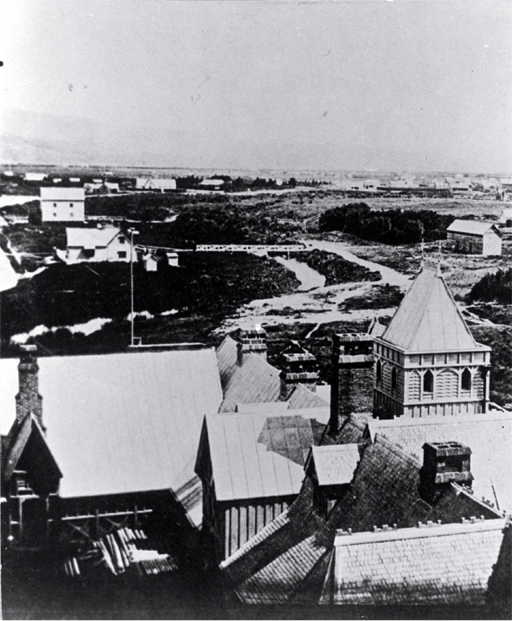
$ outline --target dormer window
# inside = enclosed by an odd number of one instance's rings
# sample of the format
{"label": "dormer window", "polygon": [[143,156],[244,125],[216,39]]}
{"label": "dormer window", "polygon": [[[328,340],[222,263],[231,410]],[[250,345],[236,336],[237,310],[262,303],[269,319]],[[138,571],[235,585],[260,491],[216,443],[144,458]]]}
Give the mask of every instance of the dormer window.
{"label": "dormer window", "polygon": [[434,377],[432,371],[428,370],[427,370],[424,375],[423,380],[423,389],[424,393],[433,393],[434,391]]}
{"label": "dormer window", "polygon": [[461,389],[463,390],[470,391],[471,389],[472,383],[472,379],[470,370],[466,368],[462,373],[461,378]]}

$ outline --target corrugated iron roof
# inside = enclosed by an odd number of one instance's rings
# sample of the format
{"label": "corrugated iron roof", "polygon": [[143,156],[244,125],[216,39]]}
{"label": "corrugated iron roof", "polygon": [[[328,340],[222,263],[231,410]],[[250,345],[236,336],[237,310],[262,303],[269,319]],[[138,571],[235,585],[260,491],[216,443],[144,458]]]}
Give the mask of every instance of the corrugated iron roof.
{"label": "corrugated iron roof", "polygon": [[[42,357],[39,361],[39,391],[43,398],[43,418],[47,431],[46,439],[63,474],[60,490],[62,497],[92,496],[166,489],[178,490],[195,479],[194,466],[203,415],[217,411],[222,397],[215,353],[211,348],[191,351],[173,351],[84,356]],[[18,391],[17,359],[2,359],[0,363],[1,390],[0,407],[3,434],[15,419],[15,396]]]}
{"label": "corrugated iron roof", "polygon": [[88,228],[72,227],[66,229],[67,247],[76,247],[93,248],[105,247],[121,232],[117,227],[106,227],[102,229],[94,228]]}
{"label": "corrugated iron roof", "polygon": [[238,403],[251,403],[277,401],[280,395],[280,380],[279,375],[280,371],[271,365],[260,356],[255,354],[250,354],[246,359],[241,367],[237,366],[227,384],[224,391],[224,398],[219,411],[222,412],[234,412]]}
{"label": "corrugated iron roof", "polygon": [[235,414],[206,416],[206,425],[217,500],[222,501],[255,498],[297,495],[304,477],[304,463],[311,446],[319,442],[328,419],[328,410],[316,408],[311,410],[289,411],[285,414],[273,415],[259,414]]}
{"label": "corrugated iron roof", "polygon": [[355,470],[360,460],[360,453],[358,444],[345,444],[343,445],[317,446],[312,446],[312,456],[318,481],[321,486],[339,485],[351,483]]}
{"label": "corrugated iron roof", "polygon": [[471,471],[474,477],[472,487],[476,496],[494,502],[496,497],[501,509],[512,510],[512,479],[510,475],[512,471],[512,412],[494,412],[493,413],[462,416],[433,417],[413,419],[372,420],[367,424],[371,438],[378,434],[382,434],[409,453],[416,454],[421,460],[423,455],[422,446],[427,442],[457,441],[470,447],[472,451],[471,460]]}
{"label": "corrugated iron roof", "polygon": [[496,519],[470,524],[453,524],[420,528],[411,528],[375,533],[366,533],[336,537],[334,562],[331,567],[333,580],[325,580],[326,588],[321,599],[337,604],[352,605],[427,604],[437,603],[485,605],[489,579],[498,559],[503,540],[504,519]]}
{"label": "corrugated iron roof", "polygon": [[385,332],[379,340],[392,344],[408,352],[423,351],[441,352],[447,351],[472,350],[483,347],[476,343],[464,320],[462,315],[448,289],[443,277],[431,269],[423,269],[414,281],[398,308]]}

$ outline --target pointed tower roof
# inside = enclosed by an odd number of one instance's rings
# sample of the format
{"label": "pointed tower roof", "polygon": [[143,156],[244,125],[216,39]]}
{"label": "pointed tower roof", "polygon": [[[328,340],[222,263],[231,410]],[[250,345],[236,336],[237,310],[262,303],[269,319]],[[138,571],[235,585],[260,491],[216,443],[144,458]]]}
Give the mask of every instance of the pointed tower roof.
{"label": "pointed tower roof", "polygon": [[406,351],[429,351],[436,352],[464,350],[472,350],[483,347],[475,341],[467,325],[441,274],[425,267],[417,276],[398,308],[392,320],[381,339]]}

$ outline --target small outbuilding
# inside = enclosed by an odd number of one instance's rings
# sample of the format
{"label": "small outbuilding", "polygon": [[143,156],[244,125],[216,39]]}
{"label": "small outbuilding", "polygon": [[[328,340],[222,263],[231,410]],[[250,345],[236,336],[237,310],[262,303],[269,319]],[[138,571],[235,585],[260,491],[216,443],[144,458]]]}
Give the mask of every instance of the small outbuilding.
{"label": "small outbuilding", "polygon": [[447,229],[448,248],[455,252],[459,252],[471,254],[480,254],[484,256],[501,255],[502,251],[502,234],[494,223],[468,220],[461,220],[457,219]]}

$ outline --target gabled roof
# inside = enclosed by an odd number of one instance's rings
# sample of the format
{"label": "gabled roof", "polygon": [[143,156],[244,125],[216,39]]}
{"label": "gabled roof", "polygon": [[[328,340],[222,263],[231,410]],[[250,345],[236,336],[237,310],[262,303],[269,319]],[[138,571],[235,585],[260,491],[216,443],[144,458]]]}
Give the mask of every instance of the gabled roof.
{"label": "gabled roof", "polygon": [[[319,442],[323,434],[329,415],[328,410],[316,408],[308,410],[289,410],[285,413],[275,414],[234,414],[206,416],[203,434],[207,439],[211,461],[217,501],[226,501],[270,497],[282,497],[298,494],[304,477],[304,464],[311,446]],[[198,455],[198,465],[201,461],[201,455]]]}
{"label": "gabled roof", "polygon": [[360,460],[360,450],[358,444],[346,444],[342,445],[313,446],[311,450],[311,459],[314,466],[319,485],[324,486],[331,486],[349,484],[353,479],[355,470]]}
{"label": "gabled roof", "polygon": [[[34,416],[28,414],[21,423],[15,423],[6,439],[2,457],[2,479],[8,482],[16,469],[20,467],[20,463],[31,461],[31,470],[28,474],[30,479],[34,479],[35,487],[39,483],[40,491],[48,493],[57,491],[59,480],[62,476],[57,463],[45,439],[44,433]],[[26,450],[31,454],[24,458],[24,454]]]}
{"label": "gabled roof", "polygon": [[353,605],[428,604],[439,603],[448,604],[485,605],[489,580],[499,556],[504,537],[505,519],[493,519],[471,523],[438,525],[347,535],[336,536],[334,557],[322,596],[322,603]]}
{"label": "gabled roof", "polygon": [[[200,485],[193,469],[204,414],[217,412],[222,396],[215,355],[212,349],[190,350],[83,356],[39,357],[39,391],[43,398],[43,416],[47,432],[46,440],[63,474],[59,493],[64,497],[94,496],[168,489],[188,495],[191,486]],[[18,391],[17,359],[1,359],[0,364],[2,426],[8,429],[15,417],[15,396]],[[200,493],[191,507],[191,518],[200,520]]]}
{"label": "gabled roof", "polygon": [[66,229],[67,247],[82,247],[88,249],[100,248],[108,246],[118,235],[122,235],[121,231],[115,227],[106,227],[102,229],[94,228],[87,228],[71,227]]}
{"label": "gabled roof", "polygon": [[415,454],[421,459],[423,454],[422,447],[425,442],[457,441],[470,447],[472,451],[471,460],[471,471],[474,477],[472,487],[477,498],[484,498],[495,503],[497,498],[500,509],[512,510],[512,479],[510,475],[512,471],[512,412],[493,412],[491,413],[460,416],[433,417],[406,419],[381,420],[373,419],[368,422],[368,431],[373,438],[377,434],[382,434],[409,453]]}
{"label": "gabled roof", "polygon": [[51,201],[49,200],[76,201],[84,201],[85,197],[84,188],[68,187],[53,187],[40,187],[40,196],[42,200]]}
{"label": "gabled roof", "polygon": [[[475,516],[494,520],[503,516],[475,499],[460,486],[452,484],[433,507],[422,500],[418,491],[421,463],[384,438],[377,436],[373,444],[368,442],[360,447],[361,457],[352,481],[325,520],[315,510],[312,480],[306,478],[297,500],[280,516],[247,542],[243,547],[220,565],[242,601],[257,604],[293,602],[300,592],[304,602],[319,603],[321,595],[318,585],[323,582],[317,574],[326,571],[328,556],[332,551],[337,529],[361,532],[388,525],[405,528],[432,521],[452,522]],[[344,423],[336,441],[342,443],[361,437],[361,424],[348,418]],[[305,592],[305,585],[313,585],[310,592]],[[434,574],[429,580],[442,579]],[[422,563],[422,557],[417,557],[417,562]]]}
{"label": "gabled roof", "polygon": [[423,269],[416,278],[400,304],[388,327],[380,339],[384,344],[388,343],[408,352],[430,351],[435,352],[470,350],[484,347],[476,343],[442,276],[434,271],[427,269]]}
{"label": "gabled roof", "polygon": [[277,401],[280,395],[280,380],[279,375],[280,371],[264,360],[261,356],[254,354],[250,354],[241,366],[235,369],[224,390],[224,399],[220,408],[220,412],[234,412],[237,403],[249,403]]}
{"label": "gabled roof", "polygon": [[216,353],[222,388],[225,388],[237,366],[237,342],[227,334],[216,350]]}
{"label": "gabled roof", "polygon": [[314,407],[323,408],[328,407],[329,404],[316,393],[310,390],[302,384],[298,384],[293,391],[289,398],[289,408],[291,409],[316,408]]}
{"label": "gabled roof", "polygon": [[485,222],[470,220],[465,220],[457,219],[451,223],[447,230],[449,232],[463,233],[472,235],[481,236],[485,235],[492,228],[496,234],[499,235],[499,233],[495,226],[495,222]]}

